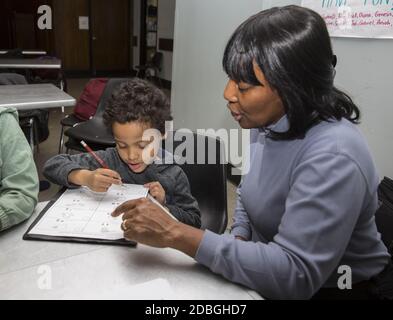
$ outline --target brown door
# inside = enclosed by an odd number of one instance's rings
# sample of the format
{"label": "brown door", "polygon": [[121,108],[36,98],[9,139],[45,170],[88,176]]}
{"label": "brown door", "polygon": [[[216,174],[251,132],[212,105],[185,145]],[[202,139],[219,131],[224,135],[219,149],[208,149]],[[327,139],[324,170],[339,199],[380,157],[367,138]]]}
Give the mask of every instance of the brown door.
{"label": "brown door", "polygon": [[89,0],[52,0],[53,6],[54,39],[55,40],[56,54],[62,61],[63,69],[67,71],[82,71],[86,72],[90,70],[89,30],[81,30],[79,27],[79,16],[89,16]]}
{"label": "brown door", "polygon": [[34,14],[28,13],[20,13],[14,12],[14,38],[16,41],[16,47],[24,49],[36,49],[37,47],[35,32],[35,18]]}
{"label": "brown door", "polygon": [[115,71],[126,72],[130,70],[130,10],[130,0],[91,0],[91,35],[92,51],[91,55],[92,61],[92,69],[94,74],[101,71]]}

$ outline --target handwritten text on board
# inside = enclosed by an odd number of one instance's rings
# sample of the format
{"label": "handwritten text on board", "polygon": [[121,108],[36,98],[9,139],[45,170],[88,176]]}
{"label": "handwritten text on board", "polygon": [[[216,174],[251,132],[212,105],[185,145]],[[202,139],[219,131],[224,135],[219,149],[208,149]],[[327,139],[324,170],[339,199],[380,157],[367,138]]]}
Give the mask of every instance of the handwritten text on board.
{"label": "handwritten text on board", "polygon": [[307,7],[319,13],[324,19],[327,25],[329,32],[332,37],[351,37],[374,38],[393,38],[393,0],[302,0],[302,6]]}

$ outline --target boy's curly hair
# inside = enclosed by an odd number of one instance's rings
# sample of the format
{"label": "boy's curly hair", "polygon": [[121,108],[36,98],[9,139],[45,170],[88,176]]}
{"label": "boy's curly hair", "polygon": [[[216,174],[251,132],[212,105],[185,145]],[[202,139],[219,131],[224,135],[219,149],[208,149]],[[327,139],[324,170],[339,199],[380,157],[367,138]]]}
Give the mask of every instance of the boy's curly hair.
{"label": "boy's curly hair", "polygon": [[169,100],[165,94],[158,88],[149,82],[138,78],[134,78],[124,82],[120,85],[119,89],[114,92],[105,109],[103,116],[105,125],[111,128],[113,123],[116,122],[123,124],[128,122],[135,121],[145,122],[150,124],[152,128],[159,130],[163,134],[165,134],[165,121],[171,121],[172,119]]}

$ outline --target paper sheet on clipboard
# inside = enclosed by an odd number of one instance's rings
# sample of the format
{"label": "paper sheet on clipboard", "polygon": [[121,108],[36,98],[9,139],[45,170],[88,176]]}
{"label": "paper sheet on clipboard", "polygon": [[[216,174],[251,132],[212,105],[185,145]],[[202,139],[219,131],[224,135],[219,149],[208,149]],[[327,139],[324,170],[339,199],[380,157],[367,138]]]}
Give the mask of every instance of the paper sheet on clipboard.
{"label": "paper sheet on clipboard", "polygon": [[114,185],[105,193],[99,193],[93,192],[86,188],[70,189],[66,190],[60,197],[47,211],[37,224],[29,231],[29,235],[40,235],[68,237],[115,240],[123,238],[123,232],[121,229],[122,217],[114,217],[110,216],[114,209],[125,201],[146,197],[149,190],[141,185],[129,184],[124,184],[120,186]]}

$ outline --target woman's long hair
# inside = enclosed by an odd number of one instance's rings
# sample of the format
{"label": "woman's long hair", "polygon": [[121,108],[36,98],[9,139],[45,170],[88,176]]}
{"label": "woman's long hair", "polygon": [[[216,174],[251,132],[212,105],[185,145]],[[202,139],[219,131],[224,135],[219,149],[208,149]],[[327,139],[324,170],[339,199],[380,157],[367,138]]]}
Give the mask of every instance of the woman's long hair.
{"label": "woman's long hair", "polygon": [[240,25],[235,31],[227,44],[223,58],[223,66],[225,71],[231,79],[238,82],[242,81],[254,85],[260,85],[252,67],[255,60],[271,87],[276,90],[283,103],[289,123],[289,130],[282,133],[271,131],[271,137],[275,139],[291,139],[303,137],[309,128],[321,121],[345,118],[354,123],[358,123],[360,111],[348,95],[334,87],[336,57],[333,53],[327,27],[321,16],[312,10],[292,5],[283,7],[275,7],[261,12],[251,17]]}

